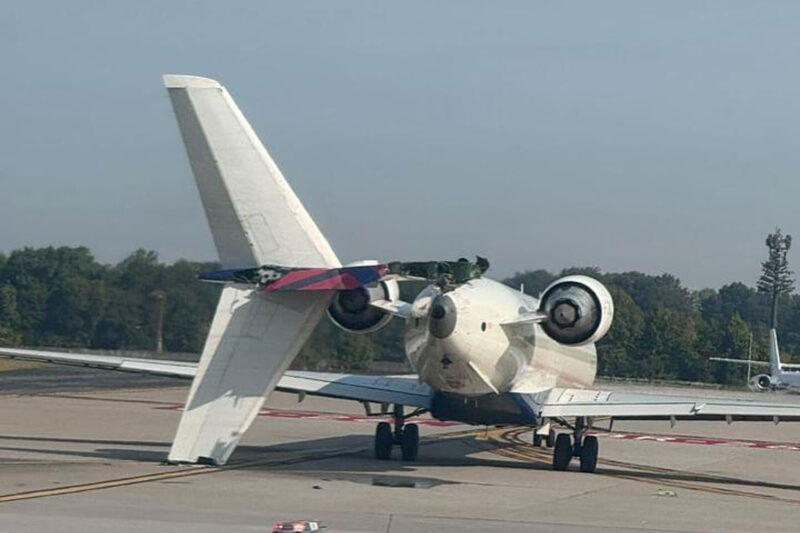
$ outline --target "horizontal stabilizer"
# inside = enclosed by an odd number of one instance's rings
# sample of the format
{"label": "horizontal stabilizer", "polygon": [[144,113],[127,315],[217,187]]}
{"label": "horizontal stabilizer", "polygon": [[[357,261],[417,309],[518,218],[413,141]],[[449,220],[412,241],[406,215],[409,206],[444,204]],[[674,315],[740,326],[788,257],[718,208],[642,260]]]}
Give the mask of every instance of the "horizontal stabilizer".
{"label": "horizontal stabilizer", "polygon": [[397,281],[422,280],[459,284],[480,277],[488,267],[488,261],[478,257],[478,262],[473,263],[464,259],[457,261],[401,262],[325,268],[318,267],[310,268],[268,264],[258,267],[234,268],[207,272],[199,274],[198,278],[203,281],[218,283],[240,283],[257,285],[268,291],[283,291],[348,290],[368,285],[388,277]]}
{"label": "horizontal stabilizer", "polygon": [[257,285],[267,291],[321,291],[354,289],[380,281],[388,272],[386,265],[374,265],[328,268],[295,268],[272,265],[266,265],[261,267],[244,269],[232,269],[202,273],[197,277],[204,281],[223,283],[245,283]]}

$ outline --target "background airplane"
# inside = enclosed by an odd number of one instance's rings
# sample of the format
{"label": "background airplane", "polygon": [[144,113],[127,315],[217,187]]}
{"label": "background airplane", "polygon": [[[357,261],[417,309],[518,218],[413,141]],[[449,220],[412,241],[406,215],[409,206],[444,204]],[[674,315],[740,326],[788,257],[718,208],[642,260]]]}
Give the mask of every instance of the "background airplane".
{"label": "background airplane", "polygon": [[[536,429],[536,442],[546,433],[554,447],[553,468],[564,471],[576,456],[583,472],[595,471],[598,455],[598,438],[586,434],[594,417],[642,420],[800,421],[800,407],[772,403],[590,390],[597,368],[595,343],[607,333],[613,321],[613,302],[604,285],[587,276],[570,276],[554,281],[537,299],[487,278],[485,260],[386,264],[366,261],[343,266],[224,87],[213,79],[170,74],[164,77],[223,269],[204,275],[204,280],[225,283],[199,363],[192,363],[2,348],[1,356],[193,379],[168,460],[174,462],[225,464],[271,392],[275,389],[393,406],[394,423],[378,422],[374,440],[376,457],[388,460],[397,445],[405,461],[417,459],[419,433],[416,425],[406,421],[427,412],[436,418],[486,425],[523,424]],[[416,376],[374,376],[286,371],[324,313],[337,325],[358,335],[373,332],[397,316],[405,320],[404,348]],[[430,280],[430,284],[411,302],[400,301],[398,283],[410,278]],[[549,430],[552,421],[570,430],[554,436]]]}
{"label": "background airplane", "polygon": [[780,357],[776,330],[771,328],[769,340],[769,362],[713,357],[709,360],[737,364],[744,364],[749,366],[768,367],[770,374],[758,374],[749,379],[749,387],[756,392],[762,392],[780,390],[789,390],[800,393],[800,364],[789,364],[781,362]]}

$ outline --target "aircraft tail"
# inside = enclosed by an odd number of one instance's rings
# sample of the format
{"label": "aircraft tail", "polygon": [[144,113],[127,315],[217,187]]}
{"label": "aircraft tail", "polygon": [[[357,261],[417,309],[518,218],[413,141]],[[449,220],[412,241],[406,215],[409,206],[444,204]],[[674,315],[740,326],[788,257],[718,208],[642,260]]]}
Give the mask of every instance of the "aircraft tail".
{"label": "aircraft tail", "polygon": [[776,329],[770,329],[769,348],[769,354],[770,372],[773,378],[780,375],[782,371]]}
{"label": "aircraft tail", "polygon": [[[245,269],[265,265],[315,267],[334,269],[341,266],[337,257],[224,87],[214,80],[192,76],[166,75],[164,81],[170,96],[195,179],[223,268]],[[169,456],[171,462],[192,462],[225,463],[263,404],[320,319],[332,296],[332,291],[267,292],[238,282],[224,287]]]}
{"label": "aircraft tail", "polygon": [[341,265],[331,247],[291,188],[278,167],[226,89],[215,80],[187,75],[164,75],[164,81],[169,93],[197,185],[223,268],[245,268],[271,264],[308,267],[337,267]]}

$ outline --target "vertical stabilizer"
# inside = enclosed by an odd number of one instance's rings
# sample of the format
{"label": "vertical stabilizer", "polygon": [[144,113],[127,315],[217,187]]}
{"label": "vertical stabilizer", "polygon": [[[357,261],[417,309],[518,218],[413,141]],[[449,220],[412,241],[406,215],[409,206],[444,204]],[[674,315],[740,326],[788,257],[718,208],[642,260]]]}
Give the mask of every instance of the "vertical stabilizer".
{"label": "vertical stabilizer", "polygon": [[195,76],[165,75],[164,82],[167,87],[221,263],[224,268],[245,268],[269,264],[302,267],[337,267],[341,264],[327,241],[295,194],[278,167],[226,89],[215,80]]}
{"label": "vertical stabilizer", "polygon": [[[224,87],[214,80],[192,76],[168,75],[163,78],[167,87],[221,263],[224,268],[248,268],[266,264],[275,264],[290,267],[340,267],[337,257]],[[169,457],[172,462],[196,462],[225,463],[284,372],[303,345],[325,310],[332,295],[331,291],[279,293],[254,290],[249,284],[224,287]]]}
{"label": "vertical stabilizer", "polygon": [[772,377],[774,378],[780,375],[782,371],[781,366],[776,329],[770,329],[769,348],[769,352],[770,372]]}

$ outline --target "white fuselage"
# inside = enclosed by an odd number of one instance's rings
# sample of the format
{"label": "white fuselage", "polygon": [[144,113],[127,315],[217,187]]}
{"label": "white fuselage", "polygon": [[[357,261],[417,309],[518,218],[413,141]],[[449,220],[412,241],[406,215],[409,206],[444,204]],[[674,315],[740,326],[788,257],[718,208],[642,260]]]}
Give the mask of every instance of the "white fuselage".
{"label": "white fuselage", "polygon": [[771,377],[775,383],[775,389],[788,389],[796,392],[800,392],[800,371],[785,371],[781,370],[776,373],[773,373]]}
{"label": "white fuselage", "polygon": [[[504,393],[522,389],[526,392],[548,389],[557,386],[583,388],[592,385],[596,372],[596,351],[593,343],[580,346],[567,346],[554,341],[536,324],[505,326],[500,324],[538,309],[538,300],[487,277],[472,280],[444,293],[434,286],[427,287],[415,299],[411,318],[406,322],[405,345],[407,356],[422,381],[439,391],[466,396]],[[444,309],[435,310],[437,304]]]}

